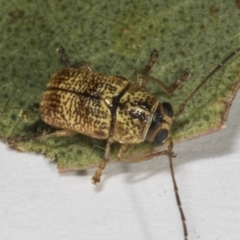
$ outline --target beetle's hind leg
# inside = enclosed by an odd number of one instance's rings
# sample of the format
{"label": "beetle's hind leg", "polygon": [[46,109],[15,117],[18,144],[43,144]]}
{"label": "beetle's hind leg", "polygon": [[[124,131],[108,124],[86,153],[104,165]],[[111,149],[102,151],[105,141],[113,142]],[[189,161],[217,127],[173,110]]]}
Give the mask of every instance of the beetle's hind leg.
{"label": "beetle's hind leg", "polygon": [[[131,77],[133,83],[135,83],[141,86],[146,87],[146,80],[149,81],[151,81],[157,84],[165,93],[169,94],[169,95],[173,93],[175,89],[180,88],[185,81],[190,78],[190,73],[189,69],[186,69],[182,71],[182,72],[176,81],[169,86],[168,86],[158,79],[148,75],[150,73],[149,72],[158,59],[159,57],[159,53],[157,50],[153,50],[153,51],[150,56],[149,60],[146,66],[143,68],[135,71]],[[138,76],[140,75],[141,77]]]}

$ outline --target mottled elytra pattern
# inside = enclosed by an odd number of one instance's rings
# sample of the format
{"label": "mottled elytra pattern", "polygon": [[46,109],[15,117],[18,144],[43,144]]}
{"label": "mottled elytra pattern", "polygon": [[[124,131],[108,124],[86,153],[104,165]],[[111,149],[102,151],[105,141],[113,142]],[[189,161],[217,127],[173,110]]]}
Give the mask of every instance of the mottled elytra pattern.
{"label": "mottled elytra pattern", "polygon": [[101,75],[101,74],[90,71],[72,68],[67,68],[61,70],[52,77],[47,84],[47,88],[43,95],[40,105],[40,116],[46,123],[57,128],[73,130],[74,132],[78,132],[95,138],[106,139],[109,137],[109,133],[111,126],[112,117],[111,112],[116,100],[124,89],[128,86],[129,82],[122,77],[110,76]]}

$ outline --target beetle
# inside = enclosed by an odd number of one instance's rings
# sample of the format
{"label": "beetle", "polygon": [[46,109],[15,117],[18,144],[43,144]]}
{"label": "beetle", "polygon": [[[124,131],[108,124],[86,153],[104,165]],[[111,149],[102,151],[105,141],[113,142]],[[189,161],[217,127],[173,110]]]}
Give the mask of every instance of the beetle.
{"label": "beetle", "polygon": [[[78,68],[71,67],[66,55],[64,48],[61,46],[56,50],[67,67],[62,69],[51,77],[43,94],[40,104],[39,113],[42,120],[47,124],[56,128],[64,129],[54,133],[54,135],[70,136],[79,133],[89,136],[93,138],[107,140],[104,158],[93,178],[93,183],[96,184],[100,181],[102,171],[110,159],[111,151],[110,147],[113,142],[119,142],[121,146],[118,152],[118,159],[123,159],[126,152],[131,145],[147,141],[152,143],[156,146],[161,146],[167,141],[171,141],[170,136],[170,131],[173,119],[173,110],[171,105],[167,102],[161,103],[152,95],[146,90],[146,81],[143,76],[145,77],[159,57],[159,53],[155,50],[152,53],[146,66],[142,69],[136,71],[131,78],[131,82],[125,78],[120,76],[107,76],[93,71],[88,63],[84,63]],[[169,87],[160,83],[165,91],[170,94],[185,81],[190,76],[188,68],[181,75],[179,79]],[[164,151],[158,154],[172,154],[170,149],[168,152]],[[142,156],[145,158],[153,157],[151,156]],[[46,135],[43,138],[50,136]]]}
{"label": "beetle", "polygon": [[[117,156],[119,160],[123,161],[128,150],[132,145],[147,141],[155,145],[157,150],[153,152],[146,152],[142,156],[132,157],[131,162],[138,162],[144,160],[150,159],[156,156],[165,155],[169,156],[169,164],[177,203],[181,217],[185,240],[188,235],[187,230],[186,221],[182,208],[177,186],[175,179],[172,158],[175,156],[172,150],[173,144],[171,137],[171,128],[174,118],[180,115],[188,102],[208,80],[211,76],[223,66],[228,61],[240,51],[240,47],[231,53],[207,75],[180,105],[177,112],[173,114],[173,109],[170,103],[166,102],[160,103],[158,99],[148,92],[146,85],[147,81],[152,81],[170,95],[186,81],[190,76],[190,70],[185,68],[176,81],[169,86],[148,74],[159,57],[158,50],[153,50],[146,65],[142,68],[135,71],[131,77],[131,82],[120,76],[109,76],[93,71],[88,62],[81,62],[79,66],[71,65],[63,47],[60,45],[57,51],[61,59],[66,66],[51,77],[43,94],[39,106],[39,113],[41,118],[46,124],[59,129],[52,133],[42,135],[26,137],[21,137],[17,139],[9,139],[9,143],[13,143],[17,141],[38,140],[42,140],[54,136],[72,136],[79,133],[98,139],[107,140],[103,159],[93,177],[92,178],[93,183],[96,184],[100,182],[102,172],[111,157],[111,144],[117,142],[121,144]],[[158,147],[167,144],[167,149],[163,150]]]}

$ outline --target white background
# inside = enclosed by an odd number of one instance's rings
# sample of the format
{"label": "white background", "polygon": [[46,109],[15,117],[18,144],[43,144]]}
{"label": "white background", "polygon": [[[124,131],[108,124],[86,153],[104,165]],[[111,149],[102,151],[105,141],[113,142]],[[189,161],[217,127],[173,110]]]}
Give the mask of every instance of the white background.
{"label": "white background", "polygon": [[[82,174],[76,173],[58,174],[56,166],[40,155],[20,153],[15,151],[0,143],[1,158],[0,163],[0,231],[1,239],[8,240],[22,239],[27,240],[56,240],[69,239],[74,240],[85,239],[111,240],[146,239],[153,240],[158,239],[169,240],[183,239],[182,227],[170,177],[167,158],[163,157],[150,161],[137,164],[129,164],[119,163],[107,166],[100,185],[96,187],[90,181],[95,169],[86,172]],[[224,240],[234,240],[240,239],[240,103],[240,94],[238,94],[231,109],[226,128],[219,132],[175,146],[175,151],[179,155],[174,159],[176,177],[180,192],[189,232],[189,239]]]}

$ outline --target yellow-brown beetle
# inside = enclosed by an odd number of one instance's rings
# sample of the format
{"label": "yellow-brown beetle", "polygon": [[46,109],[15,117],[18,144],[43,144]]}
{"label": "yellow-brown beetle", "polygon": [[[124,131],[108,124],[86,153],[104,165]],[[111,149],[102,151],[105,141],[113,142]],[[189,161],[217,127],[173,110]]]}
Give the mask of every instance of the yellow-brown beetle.
{"label": "yellow-brown beetle", "polygon": [[[119,160],[123,159],[125,153],[129,146],[146,141],[152,142],[155,146],[159,146],[169,139],[169,149],[153,154],[141,157],[146,158],[151,158],[156,155],[163,154],[172,155],[172,145],[170,135],[170,131],[173,118],[173,113],[172,106],[167,102],[161,103],[146,90],[146,79],[151,78],[147,74],[159,57],[158,51],[154,50],[151,55],[148,64],[142,69],[136,71],[132,76],[131,82],[124,78],[119,76],[108,76],[92,71],[88,63],[84,63],[78,68],[71,67],[68,60],[63,47],[61,45],[57,51],[67,68],[62,69],[53,76],[49,81],[40,103],[40,116],[43,121],[49,125],[63,130],[57,131],[52,134],[44,135],[38,139],[56,135],[67,136],[79,133],[98,139],[103,139],[107,140],[104,158],[100,165],[98,170],[93,177],[93,183],[98,183],[102,172],[110,158],[111,153],[110,146],[114,141],[123,144],[119,150],[118,155]],[[167,93],[171,93],[184,81],[189,77],[189,73],[186,69],[177,81],[168,87],[158,81],[158,83]]]}

